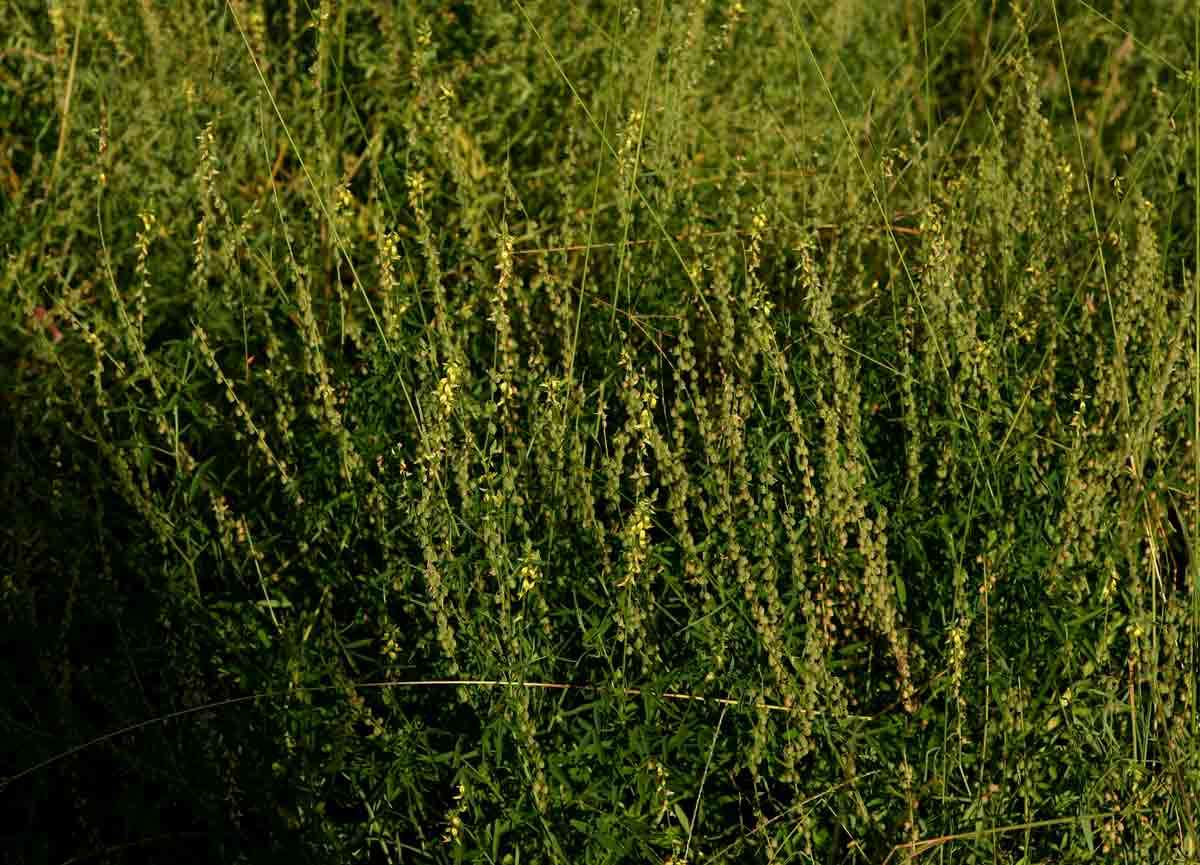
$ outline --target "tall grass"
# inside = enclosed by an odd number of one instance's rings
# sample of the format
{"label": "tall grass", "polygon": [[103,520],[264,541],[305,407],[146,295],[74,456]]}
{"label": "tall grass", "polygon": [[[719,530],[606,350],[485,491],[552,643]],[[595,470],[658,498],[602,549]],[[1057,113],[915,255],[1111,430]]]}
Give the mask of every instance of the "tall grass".
{"label": "tall grass", "polygon": [[1136,16],[1122,4],[736,3],[157,3],[14,2],[0,46],[0,396],[3,400],[1,748],[7,861],[632,862],[1200,862],[1199,644],[1200,360],[1196,218],[1200,208],[1200,16],[1181,1]]}

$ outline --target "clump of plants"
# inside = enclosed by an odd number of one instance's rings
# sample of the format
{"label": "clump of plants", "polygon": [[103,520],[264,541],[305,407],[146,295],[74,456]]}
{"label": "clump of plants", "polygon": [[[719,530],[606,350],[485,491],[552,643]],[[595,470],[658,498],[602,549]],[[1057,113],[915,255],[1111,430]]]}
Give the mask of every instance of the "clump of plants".
{"label": "clump of plants", "polygon": [[0,47],[0,204],[3,466],[3,753],[4,851],[15,862],[170,855],[224,861],[888,862],[934,855],[961,862],[1195,861],[1199,855],[1197,684],[1198,363],[1196,47],[1180,34],[1186,6],[1145,19],[1053,4],[998,10],[906,4],[517,4],[361,3],[86,4],[19,5]]}

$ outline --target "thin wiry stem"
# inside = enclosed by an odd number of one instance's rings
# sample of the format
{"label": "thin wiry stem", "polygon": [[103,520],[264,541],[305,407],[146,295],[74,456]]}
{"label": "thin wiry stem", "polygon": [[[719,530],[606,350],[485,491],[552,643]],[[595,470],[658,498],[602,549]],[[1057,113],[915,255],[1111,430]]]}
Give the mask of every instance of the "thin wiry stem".
{"label": "thin wiry stem", "polygon": [[[92,747],[126,734],[175,719],[264,698],[279,697],[297,693],[314,693],[348,689],[366,689],[437,687],[501,687],[567,691],[578,690],[595,693],[610,692],[633,698],[649,692],[639,688],[623,688],[613,689],[587,684],[542,682],[530,682],[478,679],[440,679],[436,680],[384,680],[338,685],[300,687],[262,692],[206,703],[135,723],[101,735],[57,754],[4,779],[0,785],[0,790],[23,778]],[[663,699],[715,704],[725,706],[751,707],[762,710],[798,714],[806,710],[770,703],[741,701],[733,698],[701,696],[675,692],[663,692],[657,695]],[[847,715],[848,718],[864,719],[868,716]]]}

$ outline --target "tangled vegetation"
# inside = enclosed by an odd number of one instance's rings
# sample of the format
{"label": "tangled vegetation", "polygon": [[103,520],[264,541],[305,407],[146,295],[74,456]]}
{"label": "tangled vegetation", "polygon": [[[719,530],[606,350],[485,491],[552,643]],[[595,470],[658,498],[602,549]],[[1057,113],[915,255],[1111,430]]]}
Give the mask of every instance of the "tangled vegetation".
{"label": "tangled vegetation", "polygon": [[8,862],[868,863],[1200,863],[1200,586],[1193,554],[1200,522],[1200,238],[1200,17],[1192,3],[1048,2],[575,2],[12,0],[0,40],[0,646],[0,851]]}

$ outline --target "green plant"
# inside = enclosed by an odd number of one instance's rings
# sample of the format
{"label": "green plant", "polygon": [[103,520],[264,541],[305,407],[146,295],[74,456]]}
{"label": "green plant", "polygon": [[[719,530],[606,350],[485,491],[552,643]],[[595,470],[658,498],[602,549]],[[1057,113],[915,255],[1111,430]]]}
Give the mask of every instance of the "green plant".
{"label": "green plant", "polygon": [[0,347],[3,652],[4,853],[15,862],[140,858],[148,851],[220,861],[889,862],[932,856],[963,862],[1195,861],[1198,840],[1196,531],[1200,481],[1195,233],[1199,49],[1180,34],[1185,4],[1146,19],[1090,5],[705,3],[687,5],[356,3],[93,4],[56,0],[43,8],[17,2],[0,49],[0,188],[13,191],[0,219]]}

